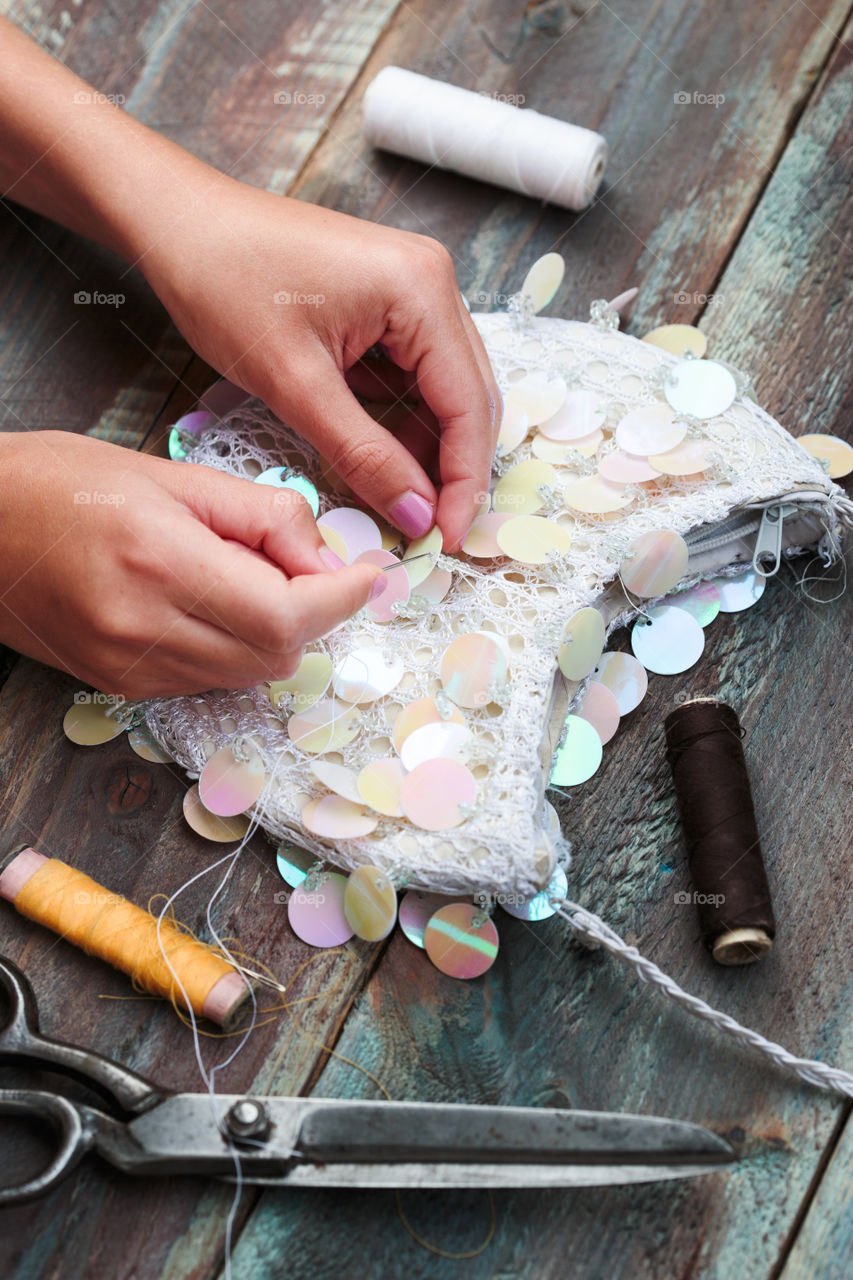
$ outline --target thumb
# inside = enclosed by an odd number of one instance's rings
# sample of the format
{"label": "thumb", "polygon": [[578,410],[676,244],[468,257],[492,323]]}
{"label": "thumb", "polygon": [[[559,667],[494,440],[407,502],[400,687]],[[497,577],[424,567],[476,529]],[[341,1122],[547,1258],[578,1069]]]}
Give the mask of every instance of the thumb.
{"label": "thumb", "polygon": [[339,568],[342,562],[326,547],[307,500],[293,489],[261,485],[202,466],[179,467],[169,478],[171,491],[213,532],[225,540],[237,542],[262,555],[284,570],[289,577]]}
{"label": "thumb", "polygon": [[436,490],[426,473],[406,447],[362,409],[331,356],[323,352],[307,355],[301,363],[301,388],[298,392],[291,383],[286,404],[275,388],[267,402],[283,420],[307,439],[323,456],[360,499],[410,538],[418,537],[429,531],[435,522]]}

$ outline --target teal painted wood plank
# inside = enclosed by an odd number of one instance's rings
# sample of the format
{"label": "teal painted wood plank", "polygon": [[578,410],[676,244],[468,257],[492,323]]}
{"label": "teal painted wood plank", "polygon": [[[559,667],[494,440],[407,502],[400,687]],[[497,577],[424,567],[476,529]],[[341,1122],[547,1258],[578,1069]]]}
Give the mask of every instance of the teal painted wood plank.
{"label": "teal painted wood plank", "polygon": [[848,351],[853,319],[853,243],[849,214],[851,175],[850,149],[853,139],[850,110],[852,29],[849,24],[819,87],[819,109],[808,109],[777,165],[755,164],[768,186],[715,291],[714,302],[706,308],[700,325],[721,358],[734,360],[751,373],[760,401],[794,433],[827,432],[850,438],[853,431]]}
{"label": "teal painted wood plank", "polygon": [[[709,629],[707,653],[695,670],[670,680],[653,676],[649,696],[608,747],[598,777],[557,806],[577,849],[570,890],[695,993],[799,1053],[853,1068],[853,1041],[847,1016],[853,991],[844,942],[853,925],[847,807],[853,776],[845,708],[853,695],[853,665],[848,660],[853,608],[850,595],[830,606],[809,605],[796,591],[793,571],[786,568],[751,614],[720,619]],[[649,993],[605,954],[583,950],[557,921],[531,928],[500,916],[502,953],[486,980],[468,985],[444,979],[398,934],[345,1027],[340,1050],[373,1071],[399,1097],[622,1109],[689,1118],[727,1135],[743,1156],[736,1170],[681,1184],[570,1193],[500,1193],[496,1239],[481,1256],[464,1264],[466,1277],[571,1277],[773,1276],[839,1120],[839,1101],[800,1085]],[[827,347],[823,316],[831,310],[839,335],[853,332],[849,290],[850,209],[851,73],[847,44],[840,45],[721,279],[695,290],[727,299],[704,317],[714,353],[754,369],[762,402],[788,421],[790,390],[814,389],[823,429],[848,434],[846,368]],[[779,925],[777,948],[759,966],[721,970],[701,950],[695,913],[675,898],[690,888],[663,744],[662,720],[679,699],[696,692],[720,695],[736,707],[748,732],[746,750]],[[265,1192],[238,1245],[236,1266],[249,1280],[266,1275],[280,1256],[299,1274],[331,1278],[355,1255],[366,1278],[406,1273],[438,1280],[458,1274],[459,1263],[437,1258],[412,1241],[398,1221],[394,1196],[381,1192],[348,1198],[328,1192],[296,1199]],[[403,1205],[423,1236],[446,1250],[471,1248],[487,1233],[488,1205],[448,1193],[410,1194]],[[344,1065],[332,1061],[317,1085],[317,1093],[372,1097],[374,1087]],[[810,1275],[831,1277],[849,1231],[845,1220],[826,1243]],[[811,232],[799,208],[804,188],[812,190],[832,233]],[[813,1232],[827,1236],[818,1196]],[[637,314],[654,322],[644,291]],[[847,1208],[841,1188],[827,1202]]]}
{"label": "teal painted wood plank", "polygon": [[850,1273],[850,1260],[853,1255],[853,1128],[848,1123],[808,1210],[807,1215],[780,1274],[780,1280],[812,1280],[816,1275],[825,1280],[846,1280]]}
{"label": "teal painted wood plank", "polygon": [[[4,834],[0,854],[26,841],[94,877],[109,892],[121,893],[143,907],[219,860],[228,849],[195,836],[184,823],[180,806],[188,782],[176,767],[144,764],[121,737],[100,748],[76,748],[62,735],[61,720],[77,689],[71,678],[20,659],[0,691],[0,828]],[[161,1276],[172,1251],[198,1246],[188,1270],[214,1275],[220,1263],[231,1189],[200,1179],[131,1179],[91,1159],[50,1196],[19,1209],[0,1211],[0,1274],[25,1280],[37,1275],[61,1274],[64,1280]],[[246,848],[211,916],[215,927],[224,937],[238,937],[245,951],[290,985],[300,1019],[297,1027],[282,1012],[257,1028],[234,1065],[218,1074],[218,1090],[294,1093],[308,1089],[317,1071],[318,1043],[334,1042],[353,998],[370,974],[374,950],[351,945],[343,955],[316,952],[296,939],[289,927],[272,845],[260,835]],[[135,998],[129,979],[16,913],[8,903],[0,902],[0,948],[32,978],[45,1033],[104,1052],[169,1089],[202,1090],[191,1035],[165,1001]],[[209,937],[204,908],[223,870],[215,870],[182,893],[175,906],[177,917],[203,937]],[[200,1045],[207,1068],[226,1062],[235,1041],[204,1037]],[[4,1116],[3,1140],[4,1178],[9,1176],[10,1144],[20,1160],[33,1155],[30,1145],[10,1143]],[[137,807],[118,809],[113,798],[129,779],[140,796]],[[247,1195],[238,1222],[252,1207]]]}
{"label": "teal painted wood plank", "polygon": [[[743,1055],[721,1049],[709,1034],[637,997],[604,957],[590,956],[558,935],[544,946],[511,923],[503,926],[506,954],[488,984],[452,992],[430,971],[413,979],[396,938],[382,982],[369,988],[341,1045],[378,1069],[397,1095],[539,1102],[585,1099],[696,1117],[697,1097],[709,1122],[726,1126],[745,1117],[754,1122],[753,1091],[763,1091],[762,1118],[782,1116],[783,1126],[743,1129],[746,1148],[759,1154],[747,1189],[733,1183],[731,1192],[749,1226],[739,1247],[724,1203],[709,1184],[546,1198],[517,1196],[499,1201],[499,1242],[468,1270],[476,1274],[565,1275],[567,1250],[588,1275],[649,1274],[709,1274],[766,1264],[779,1218],[755,1209],[758,1197],[769,1203],[782,1181],[786,1198],[797,1199],[798,1178],[781,1178],[786,1140],[820,1148],[828,1105],[810,1097],[815,1129],[787,1111],[789,1087],[743,1070]],[[708,970],[696,946],[696,925],[673,907],[655,839],[674,857],[678,830],[660,766],[652,763],[649,737],[671,702],[669,684],[636,717],[595,788],[578,799],[604,824],[588,829],[585,812],[577,824],[578,840],[590,851],[578,865],[578,885],[615,925],[632,928],[668,962],[675,951],[685,980],[751,1017],[759,1004],[769,1030],[783,1024],[806,1051],[814,1021],[789,1003],[802,967],[791,967],[804,932],[797,928],[789,952],[772,957],[775,968],[737,975]],[[38,1242],[64,1240],[66,1274],[215,1274],[229,1193],[208,1189],[194,1217],[198,1185],[121,1185],[95,1170],[73,1192],[21,1217],[32,1252],[16,1274],[41,1274],[50,1255]],[[247,1231],[238,1251],[237,1274],[347,1275],[355,1258],[360,1274],[440,1275],[461,1265],[442,1263],[409,1242],[396,1220],[393,1198],[379,1194],[323,1197],[264,1196],[258,1222]],[[774,612],[770,621],[719,625],[714,638],[724,657],[697,677],[697,686],[742,692],[764,729],[758,754],[772,760],[783,729],[796,741],[784,695],[794,667],[789,651],[826,642],[819,627],[800,617],[791,635]],[[454,215],[459,240],[513,264],[526,237],[532,254],[539,251],[509,205],[488,224],[476,206],[471,219],[486,228],[472,239],[463,222],[461,201],[446,203],[458,180],[437,178],[426,190],[437,220]],[[476,1245],[489,1220],[482,1199],[406,1198],[405,1206],[420,1230],[447,1248]],[[175,1079],[194,1080],[179,1027],[173,1043],[147,1034],[145,1023],[124,1037],[112,1022],[101,1037]],[[302,1060],[281,1031],[258,1046],[260,1087],[288,1087],[315,1074],[313,1046]],[[234,913],[242,938],[272,957],[281,935],[282,955],[299,958],[282,934],[268,936],[269,903],[256,906],[244,886]],[[774,781],[760,816],[789,811],[793,789],[809,780],[804,768]],[[836,671],[827,654],[803,685],[803,697],[823,706]],[[735,1104],[718,1087],[700,1095],[701,1071],[709,1059],[730,1066]],[[352,994],[352,987],[317,1020],[325,1033],[336,1034]],[[788,880],[781,907],[789,912],[811,888],[811,862],[795,885]],[[354,1092],[356,1077],[335,1066],[317,1091]],[[187,856],[179,838],[163,834],[161,867]],[[807,849],[812,828],[803,813],[789,825],[791,841]],[[49,1028],[66,1034],[73,1014],[56,999]],[[815,905],[843,929],[834,895],[823,894]],[[831,768],[836,745],[826,736],[815,769]],[[371,192],[352,182],[347,198],[370,209]],[[606,260],[624,252],[623,233],[611,230]],[[76,781],[77,813],[98,784]],[[591,73],[613,55],[612,41],[590,58]],[[821,936],[804,955],[817,976]],[[822,1015],[834,1000],[834,976],[823,996]],[[647,843],[626,828],[643,824]],[[589,250],[604,261],[605,241]],[[755,1242],[759,1221],[770,1239]],[[711,274],[694,287],[712,290]],[[770,784],[769,768],[761,768],[762,786]],[[665,1069],[677,1055],[680,1074]],[[768,672],[768,650],[779,664]],[[783,57],[778,44],[765,57]],[[840,1048],[828,1033],[827,1051]]]}
{"label": "teal painted wood plank", "polygon": [[[850,9],[849,0],[830,0],[807,8],[780,0],[755,6],[644,3],[563,7],[563,21],[552,29],[530,29],[507,64],[490,50],[513,51],[520,33],[522,6],[508,1],[475,9],[465,2],[443,11],[440,23],[428,2],[402,9],[304,172],[298,191],[303,198],[442,239],[453,251],[460,288],[486,310],[519,287],[528,266],[542,253],[557,248],[567,259],[567,276],[561,295],[566,314],[586,318],[590,300],[636,284],[642,291],[632,310],[632,329],[641,333],[664,321],[690,322],[700,314],[766,182],[764,167],[779,156]],[[372,77],[390,62],[481,92],[516,95],[527,106],[602,132],[612,151],[600,190],[591,208],[577,215],[369,148],[361,135],[361,94]],[[725,100],[716,107],[700,99],[722,95]],[[675,100],[687,93],[689,105]]]}

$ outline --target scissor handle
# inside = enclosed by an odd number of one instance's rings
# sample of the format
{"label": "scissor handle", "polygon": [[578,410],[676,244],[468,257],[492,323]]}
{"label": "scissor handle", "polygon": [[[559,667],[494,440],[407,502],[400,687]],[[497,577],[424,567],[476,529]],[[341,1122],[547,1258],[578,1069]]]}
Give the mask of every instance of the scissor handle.
{"label": "scissor handle", "polygon": [[53,1069],[72,1077],[93,1088],[126,1111],[139,1112],[161,1100],[164,1094],[141,1076],[96,1053],[44,1037],[40,1031],[36,999],[28,979],[15,964],[5,957],[0,956],[0,990],[4,993],[10,1010],[0,1033],[0,1062],[22,1061],[40,1069]]}
{"label": "scissor handle", "polygon": [[49,1121],[58,1138],[58,1147],[49,1164],[32,1178],[16,1185],[0,1187],[0,1207],[16,1205],[38,1197],[54,1187],[77,1165],[93,1144],[94,1136],[85,1123],[85,1112],[61,1096],[39,1091],[11,1090],[0,1090],[0,1114],[21,1114]]}

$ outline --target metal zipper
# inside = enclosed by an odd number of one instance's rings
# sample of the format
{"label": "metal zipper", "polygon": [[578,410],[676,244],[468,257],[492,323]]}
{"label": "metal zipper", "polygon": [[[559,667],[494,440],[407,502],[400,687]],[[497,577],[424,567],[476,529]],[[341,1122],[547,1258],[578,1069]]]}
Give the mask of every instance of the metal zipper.
{"label": "metal zipper", "polygon": [[742,508],[741,513],[704,533],[700,532],[686,536],[686,542],[690,552],[711,552],[756,532],[752,564],[754,570],[766,577],[778,572],[781,562],[784,520],[799,513],[799,507],[817,502],[826,503],[828,495],[820,490],[800,490],[766,503],[755,504]]}
{"label": "metal zipper", "polygon": [[690,551],[711,551],[723,546],[759,529],[761,524],[761,517],[748,517],[744,519],[729,521],[717,526],[706,534],[699,533],[687,536],[685,540]]}
{"label": "metal zipper", "polygon": [[777,573],[781,562],[784,520],[789,516],[797,514],[797,507],[790,503],[781,503],[775,506],[766,508],[762,515],[754,548],[752,564],[755,571],[767,577]]}

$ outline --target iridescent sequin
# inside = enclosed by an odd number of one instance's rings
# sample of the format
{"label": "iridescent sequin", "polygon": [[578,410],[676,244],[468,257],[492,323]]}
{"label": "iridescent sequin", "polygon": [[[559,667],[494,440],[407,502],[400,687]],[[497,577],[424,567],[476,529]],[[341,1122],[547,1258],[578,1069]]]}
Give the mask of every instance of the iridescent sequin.
{"label": "iridescent sequin", "polygon": [[562,741],[554,756],[550,778],[552,785],[573,786],[585,782],[596,772],[602,760],[602,742],[594,727],[587,721],[573,714],[566,716]]}
{"label": "iridescent sequin", "polygon": [[400,761],[392,758],[375,760],[364,767],[358,775],[357,786],[360,799],[375,811],[388,816],[402,816],[400,797],[406,770]]}
{"label": "iridescent sequin", "polygon": [[301,823],[305,829],[323,838],[331,840],[358,838],[371,834],[376,828],[378,820],[375,813],[367,811],[361,803],[356,803],[338,794],[331,794],[308,802],[301,810]]}
{"label": "iridescent sequin", "polygon": [[547,887],[530,899],[524,900],[513,894],[497,894],[497,901],[503,910],[515,918],[532,923],[536,923],[552,917],[557,910],[553,900],[566,899],[568,892],[568,881],[565,871],[557,866]]}
{"label": "iridescent sequin", "polygon": [[226,843],[240,841],[249,829],[250,819],[243,814],[223,817],[210,812],[203,803],[199,795],[198,784],[194,783],[186,792],[183,801],[183,811],[184,817],[191,829],[204,838],[216,842]]}
{"label": "iridescent sequin", "polygon": [[617,731],[620,721],[619,705],[613,692],[599,681],[590,681],[588,685],[581,704],[576,713],[580,718],[589,722],[596,731],[603,745],[610,741]]}
{"label": "iridescent sequin", "polygon": [[553,553],[566,555],[571,545],[569,533],[554,521],[536,515],[514,517],[497,531],[497,541],[503,553],[523,563],[534,564],[545,564]]}
{"label": "iridescent sequin", "polygon": [[686,433],[686,425],[676,419],[673,409],[662,403],[657,403],[630,410],[618,423],[615,433],[615,439],[618,446],[627,453],[645,457],[672,449],[682,441]]}
{"label": "iridescent sequin", "polygon": [[344,911],[347,922],[357,937],[372,942],[383,940],[391,931],[397,919],[397,902],[396,893],[387,873],[374,866],[366,865],[357,868],[349,874],[344,896]]}
{"label": "iridescent sequin", "polygon": [[720,601],[720,611],[724,613],[732,613],[744,611],[756,604],[763,594],[766,586],[766,577],[751,570],[729,577],[713,579],[713,581],[718,590]]}
{"label": "iridescent sequin", "polygon": [[63,721],[63,731],[68,739],[78,745],[99,745],[111,740],[123,732],[124,724],[113,715],[119,704],[114,701],[103,700],[105,695],[81,695],[86,700],[76,701],[66,712]]}
{"label": "iridescent sequin", "polygon": [[595,608],[587,607],[576,612],[569,620],[564,629],[558,653],[558,662],[561,670],[568,680],[579,681],[586,677],[601,657],[605,640],[605,625],[601,614]]}
{"label": "iridescent sequin", "polygon": [[670,324],[655,328],[643,336],[642,341],[649,343],[677,356],[684,356],[687,351],[697,358],[704,356],[707,349],[707,338],[701,331],[693,326],[684,324]]}
{"label": "iridescent sequin", "polygon": [[398,713],[393,726],[392,735],[394,746],[399,751],[408,735],[423,725],[437,723],[452,723],[460,725],[465,724],[462,712],[455,706],[447,707],[447,714],[443,715],[433,698],[425,697],[411,702]]}
{"label": "iridescent sequin", "polygon": [[684,610],[672,605],[659,605],[648,609],[648,620],[639,618],[631,631],[631,643],[633,651],[646,669],[657,674],[670,675],[682,673],[695,665],[704,650],[704,632],[699,622]]}
{"label": "iridescent sequin", "polygon": [[539,424],[539,433],[554,441],[569,442],[583,438],[600,429],[606,420],[606,405],[600,395],[587,390],[573,389],[568,392],[556,414]]}
{"label": "iridescent sequin", "polygon": [[460,806],[473,804],[476,794],[476,783],[473,775],[467,767],[458,761],[446,759],[431,759],[420,764],[407,775],[402,784],[400,800],[404,815],[416,826],[433,831],[449,829],[460,824],[465,816]]}
{"label": "iridescent sequin", "polygon": [[842,439],[828,434],[813,433],[804,435],[798,438],[798,442],[807,452],[824,466],[829,477],[833,479],[843,478],[853,471],[853,446]]}
{"label": "iridescent sequin", "polygon": [[128,742],[137,755],[148,762],[157,763],[166,763],[172,760],[171,755],[155,741],[149,730],[141,725],[128,732]]}
{"label": "iridescent sequin", "polygon": [[492,495],[493,512],[517,516],[533,514],[543,506],[544,498],[540,492],[541,487],[555,488],[557,481],[557,473],[549,463],[536,459],[533,459],[520,463],[510,469],[498,482]]}
{"label": "iridescent sequin", "polygon": [[552,300],[562,282],[565,271],[565,262],[561,255],[555,252],[550,252],[537,259],[527,273],[520,292],[528,298],[532,314],[538,313]]}
{"label": "iridescent sequin", "polygon": [[346,887],[346,877],[337,873],[323,873],[319,885],[309,890],[303,885],[293,891],[288,901],[288,917],[291,927],[300,939],[313,946],[320,947],[333,947],[343,944],[354,935],[344,913],[344,898]]}
{"label": "iridescent sequin", "polygon": [[670,530],[659,530],[644,533],[630,543],[620,564],[620,575],[625,588],[634,594],[643,598],[649,598],[661,595],[677,584],[686,571],[688,562],[688,549],[683,537]]}
{"label": "iridescent sequin", "polygon": [[504,555],[497,540],[497,531],[513,517],[511,512],[489,512],[475,518],[462,543],[462,550],[474,559],[487,559]]}
{"label": "iridescent sequin", "polygon": [[322,698],[306,709],[291,716],[287,726],[290,739],[305,752],[318,753],[337,749],[353,740],[358,730],[358,711],[355,707],[331,698]]}
{"label": "iridescent sequin", "polygon": [[340,537],[347,551],[346,562],[352,564],[363,552],[382,549],[381,531],[375,521],[364,512],[356,508],[334,508],[319,518],[317,522],[319,530],[332,529]]}
{"label": "iridescent sequin", "polygon": [[526,413],[530,427],[537,426],[553,416],[561,406],[567,394],[568,389],[565,382],[560,378],[549,379],[543,372],[533,372],[510,384],[504,395],[504,405],[515,405]]}
{"label": "iridescent sequin", "polygon": [[259,754],[251,747],[237,751],[231,747],[224,747],[215,753],[206,763],[199,778],[199,795],[204,806],[212,813],[220,817],[230,817],[242,813],[253,805],[260,795],[264,782],[264,766]]}
{"label": "iridescent sequin", "polygon": [[425,950],[433,964],[442,972],[456,978],[469,979],[479,976],[488,970],[495,960],[498,949],[498,935],[494,924],[475,906],[457,902],[441,908],[429,920],[424,935]]}
{"label": "iridescent sequin", "polygon": [[294,675],[286,679],[270,683],[269,696],[272,705],[278,708],[284,704],[284,694],[292,694],[292,698],[287,700],[288,709],[298,712],[316,703],[328,689],[332,675],[332,662],[326,653],[312,652],[304,655]]}
{"label": "iridescent sequin", "polygon": [[303,883],[311,867],[317,861],[314,855],[307,851],[292,845],[281,844],[277,852],[276,863],[279,873],[287,884],[295,888]]}
{"label": "iridescent sequin", "polygon": [[632,655],[619,651],[612,651],[604,654],[595,669],[596,678],[612,692],[616,698],[619,708],[620,716],[624,716],[636,708],[644,698],[648,687],[648,678],[644,666]]}
{"label": "iridescent sequin", "polygon": [[415,945],[422,949],[424,948],[424,936],[427,924],[436,911],[455,902],[466,901],[464,898],[444,895],[417,890],[409,890],[400,901],[398,916],[400,926],[406,937]]}
{"label": "iridescent sequin", "polygon": [[604,514],[623,509],[630,505],[634,499],[631,493],[626,491],[624,487],[611,484],[598,474],[570,481],[565,487],[563,495],[566,505],[574,510],[589,514]]}
{"label": "iridescent sequin", "polygon": [[737,385],[731,372],[717,361],[689,359],[681,361],[670,370],[664,388],[666,399],[676,412],[702,419],[707,419],[721,414],[730,407],[737,394]]}
{"label": "iridescent sequin", "polygon": [[688,589],[666,596],[661,603],[674,605],[689,613],[704,627],[708,626],[720,613],[720,593],[716,584],[710,580],[697,583]]}
{"label": "iridescent sequin", "polygon": [[337,663],[333,671],[332,684],[336,695],[346,701],[354,703],[369,703],[390,693],[399,683],[405,673],[405,666],[401,658],[375,646],[353,648]]}
{"label": "iridescent sequin", "polygon": [[468,633],[453,640],[443,654],[440,665],[440,675],[446,693],[458,706],[473,708],[485,706],[491,699],[491,689],[497,683],[503,683],[507,676],[507,663],[503,648],[495,639],[481,633]]}

